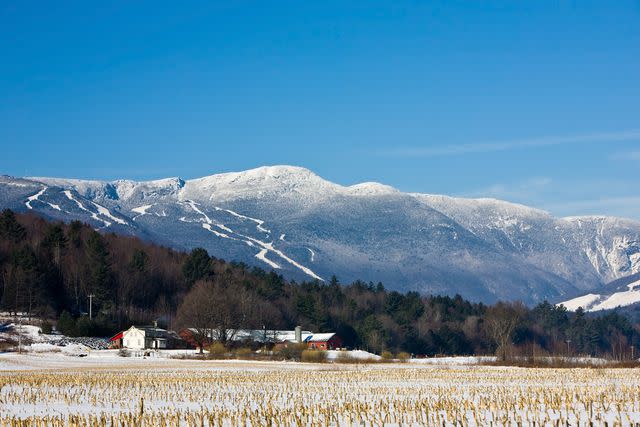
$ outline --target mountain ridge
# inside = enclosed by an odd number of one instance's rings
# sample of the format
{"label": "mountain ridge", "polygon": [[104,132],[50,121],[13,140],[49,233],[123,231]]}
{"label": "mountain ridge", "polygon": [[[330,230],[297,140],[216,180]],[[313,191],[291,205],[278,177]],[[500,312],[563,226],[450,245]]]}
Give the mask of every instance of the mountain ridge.
{"label": "mountain ridge", "polygon": [[[373,188],[388,189],[387,193],[399,193],[413,197],[442,198],[455,201],[461,201],[480,204],[490,204],[505,205],[516,209],[520,208],[524,210],[535,212],[553,217],[551,213],[545,210],[520,203],[489,197],[470,197],[452,196],[432,193],[404,192],[392,186],[375,181],[366,181],[350,185],[337,184],[322,178],[311,170],[300,166],[284,165],[273,165],[269,166],[262,166],[242,171],[225,172],[188,179],[184,179],[178,176],[146,180],[135,180],[127,179],[105,180],[33,176],[27,177],[16,177],[4,174],[3,177],[26,180],[43,183],[49,183],[53,186],[67,185],[71,184],[88,186],[93,185],[97,186],[112,185],[120,183],[129,183],[137,186],[157,184],[168,182],[180,182],[179,187],[183,188],[186,184],[206,181],[229,176],[240,177],[245,174],[252,175],[260,171],[299,171],[305,173],[343,190],[350,190],[362,188]],[[609,215],[599,215],[573,215],[553,218],[566,220],[595,219],[620,220],[640,225],[640,220]]]}
{"label": "mountain ridge", "polygon": [[184,180],[178,177],[144,181],[121,180],[107,181],[36,177],[26,179],[6,177],[0,178],[0,206],[20,210],[31,210],[52,218],[66,221],[80,219],[100,229],[141,236],[183,250],[202,245],[215,256],[273,269],[297,280],[326,279],[335,273],[344,280],[381,280],[391,288],[439,293],[460,293],[466,297],[489,302],[499,299],[521,299],[531,303],[544,299],[561,300],[597,289],[611,281],[640,271],[640,222],[623,218],[596,216],[556,218],[546,211],[520,204],[487,198],[473,199],[418,193],[407,193],[380,183],[368,182],[345,186],[328,181],[306,168],[278,165]]}

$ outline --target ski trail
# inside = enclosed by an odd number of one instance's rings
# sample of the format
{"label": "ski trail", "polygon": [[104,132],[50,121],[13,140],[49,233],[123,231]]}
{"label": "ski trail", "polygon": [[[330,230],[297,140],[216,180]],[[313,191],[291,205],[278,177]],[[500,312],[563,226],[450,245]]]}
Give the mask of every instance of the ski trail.
{"label": "ski trail", "polygon": [[217,227],[225,231],[232,233],[234,233],[234,231],[222,224],[215,224]]}
{"label": "ski trail", "polygon": [[[204,220],[202,227],[217,236],[223,238],[234,240],[240,240],[230,236],[228,234],[217,231],[212,228],[212,225],[217,227],[229,233],[234,233],[234,231],[227,227],[221,224],[215,223],[208,215],[198,208],[195,202],[190,200],[185,201],[194,211],[202,216]],[[182,217],[178,220],[185,222],[191,222],[184,217]],[[136,209],[148,208],[144,206]]]}
{"label": "ski trail", "polygon": [[238,239],[233,238],[228,235],[224,233],[221,233],[215,230],[211,227],[211,224],[203,223],[202,226],[205,229],[209,231],[215,235],[219,237],[236,240]]}
{"label": "ski trail", "polygon": [[266,254],[268,253],[268,249],[264,248],[262,249],[261,249],[259,253],[254,256],[259,259],[276,269],[280,269],[281,267],[276,263],[266,258]]}
{"label": "ski trail", "polygon": [[47,188],[48,187],[43,187],[40,191],[33,195],[28,197],[27,201],[25,203],[26,207],[31,210],[33,208],[31,204],[32,202],[37,201],[39,197],[43,195]]}
{"label": "ski trail", "polygon": [[198,208],[195,202],[191,200],[186,200],[186,203],[197,213],[203,216],[204,219],[207,224],[213,224],[213,222],[208,216],[208,215]]}
{"label": "ski trail", "polygon": [[54,209],[59,210],[57,211],[62,211],[62,210],[59,205],[47,202],[48,205]]}
{"label": "ski trail", "polygon": [[[228,233],[235,233],[233,230],[223,224],[218,223],[212,220],[207,214],[197,207],[197,205],[194,201],[188,200],[186,202],[194,211],[202,216],[206,225],[209,225],[209,227],[204,227],[214,233],[221,236],[225,236],[229,239],[231,237],[224,233],[219,233],[212,230],[210,226],[212,225],[213,225],[224,231]],[[184,216],[180,219],[183,220]],[[183,222],[188,222],[187,220]]]}
{"label": "ski trail", "polygon": [[[265,256],[270,252],[272,252],[290,264],[302,271],[309,276],[320,281],[325,281],[323,279],[306,266],[300,264],[273,246],[273,242],[268,243],[242,234],[234,231],[224,225],[216,223],[191,200],[185,200],[185,203],[189,205],[194,211],[202,216],[204,221],[202,227],[219,237],[243,242],[251,247],[259,246],[260,251],[254,256],[264,262],[273,268],[278,269],[283,268],[279,265]],[[248,220],[257,224],[256,227],[259,231],[270,234],[271,231],[263,227],[264,221],[259,219],[246,216],[231,210],[218,207],[213,207],[217,211],[221,211],[226,212],[238,218]],[[228,233],[218,232],[211,227],[215,226]],[[234,237],[229,234],[234,234],[239,237]],[[280,240],[284,240],[284,235],[282,235]],[[180,219],[184,221],[184,217]]]}
{"label": "ski trail", "polygon": [[306,249],[310,252],[310,257],[311,255],[310,261],[313,262],[314,262],[315,256],[315,252],[311,249],[307,247]]}
{"label": "ski trail", "polygon": [[131,209],[131,211],[136,213],[139,215],[134,216],[133,219],[134,220],[139,217],[148,214],[147,210],[151,208],[154,205],[152,204],[150,205],[145,205],[141,206]]}
{"label": "ski trail", "polygon": [[302,271],[311,277],[316,279],[320,281],[325,281],[323,279],[306,266],[300,264],[289,257],[281,251],[273,246],[273,242],[267,243],[251,237],[243,235],[238,233],[238,235],[255,243],[259,246],[268,251],[273,252],[289,263]]}
{"label": "ski trail", "polygon": [[266,233],[271,233],[271,230],[267,229],[263,227],[265,221],[255,218],[250,217],[243,215],[231,210],[218,207],[214,207],[215,210],[219,211],[223,211],[228,213],[236,217],[241,219],[245,219],[253,222],[257,224],[256,228],[260,231]]}
{"label": "ski trail", "polygon": [[[254,243],[248,240],[240,239],[229,235],[225,233],[218,232],[212,228],[211,224],[203,223],[202,227],[212,233],[218,237],[232,240],[240,242],[247,244],[247,246],[252,247],[257,247]],[[272,265],[270,260],[266,260],[263,256],[257,256],[261,254],[256,254],[255,256],[270,265]],[[231,233],[235,233],[234,231],[229,229]],[[189,222],[188,220],[184,222]],[[275,268],[280,268],[279,266]]]}
{"label": "ski trail", "polygon": [[74,198],[70,190],[64,190],[64,193],[68,199],[74,202],[75,202],[78,207],[79,208],[84,211],[90,213],[92,218],[97,221],[105,224],[105,227],[109,227],[112,223],[99,217],[96,213],[91,211],[84,206],[81,202]]}
{"label": "ski trail", "polygon": [[123,225],[127,225],[127,222],[121,219],[116,217],[105,207],[97,203],[93,202],[91,202],[98,210],[100,214],[114,221],[119,224]]}

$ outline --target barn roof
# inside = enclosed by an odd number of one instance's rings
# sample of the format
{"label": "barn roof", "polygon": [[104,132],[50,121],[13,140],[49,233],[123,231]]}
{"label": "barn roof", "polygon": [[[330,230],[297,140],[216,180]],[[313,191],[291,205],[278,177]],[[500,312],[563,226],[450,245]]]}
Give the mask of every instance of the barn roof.
{"label": "barn roof", "polygon": [[[275,330],[253,329],[230,330],[228,332],[228,336],[233,336],[232,341],[238,341],[249,340],[257,342],[269,343],[282,342],[295,342],[295,330]],[[313,334],[311,331],[301,331],[301,337],[303,341],[307,341]],[[217,339],[218,331],[211,329],[208,333],[209,338],[213,339]],[[190,331],[193,333],[197,332],[197,328],[187,328],[186,330]]]}
{"label": "barn roof", "polygon": [[304,341],[308,342],[324,342],[328,341],[336,335],[335,333],[318,333],[316,334],[312,334],[309,338]]}
{"label": "barn roof", "polygon": [[109,341],[115,341],[123,338],[124,331],[121,331],[119,332],[109,339]]}
{"label": "barn roof", "polygon": [[[229,336],[233,336],[232,341],[238,341],[249,340],[262,343],[273,342],[271,343],[285,342],[296,343],[295,330],[265,330],[259,329],[253,330],[247,329],[235,330],[228,330]],[[336,333],[315,333],[308,331],[301,331],[301,338],[303,343],[314,342],[326,342],[336,336]],[[211,329],[208,333],[210,339],[217,339],[217,331]],[[198,330],[192,328],[185,329],[194,333]]]}

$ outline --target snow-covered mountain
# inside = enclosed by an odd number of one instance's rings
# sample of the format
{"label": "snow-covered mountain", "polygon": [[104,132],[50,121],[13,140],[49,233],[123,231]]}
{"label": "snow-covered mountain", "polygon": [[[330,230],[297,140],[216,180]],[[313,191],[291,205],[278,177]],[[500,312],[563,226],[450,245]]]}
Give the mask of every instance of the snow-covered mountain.
{"label": "snow-covered mountain", "polygon": [[598,311],[614,309],[620,307],[625,307],[640,303],[640,273],[635,274],[619,279],[607,285],[600,290],[600,293],[590,293],[559,303],[566,307],[569,311],[575,311],[580,307],[586,311]]}
{"label": "snow-covered mountain", "polygon": [[555,218],[543,211],[494,199],[464,199],[432,195],[403,193],[391,187],[376,183],[343,186],[324,180],[307,169],[288,166],[271,166],[241,172],[219,174],[192,180],[173,178],[143,182],[120,180],[109,182],[51,178],[0,178],[0,206],[22,211],[34,211],[51,218],[65,220],[81,219],[99,229],[135,235],[182,249],[204,246],[213,256],[275,270],[295,280],[326,280],[334,273],[344,282],[358,279],[384,282],[389,288],[451,294],[458,293],[475,300],[518,299],[531,303],[545,299],[558,301],[596,290],[611,281],[640,271],[640,222],[610,217]]}

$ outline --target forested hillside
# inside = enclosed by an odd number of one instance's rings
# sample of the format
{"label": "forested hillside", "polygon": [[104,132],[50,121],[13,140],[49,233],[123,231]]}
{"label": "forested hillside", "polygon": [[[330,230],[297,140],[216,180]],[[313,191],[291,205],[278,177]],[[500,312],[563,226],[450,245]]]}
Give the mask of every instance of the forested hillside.
{"label": "forested hillside", "polygon": [[[338,331],[347,345],[378,352],[384,349],[403,350],[416,354],[482,354],[515,352],[519,354],[586,354],[628,357],[637,340],[637,326],[614,312],[599,316],[588,316],[581,310],[574,314],[545,302],[532,309],[517,303],[501,303],[491,306],[469,302],[459,297],[424,296],[411,292],[405,294],[387,291],[382,283],[356,282],[342,286],[335,277],[329,282],[288,282],[275,273],[210,257],[204,249],[196,249],[187,254],[144,242],[136,238],[100,233],[79,222],[51,223],[37,216],[4,210],[0,216],[0,302],[2,311],[27,313],[31,316],[62,320],[59,325],[65,333],[107,335],[131,324],[147,324],[154,320],[174,329],[203,323],[226,330],[246,328],[291,329],[297,324],[310,331]],[[93,295],[93,321],[88,321],[89,295]]]}

